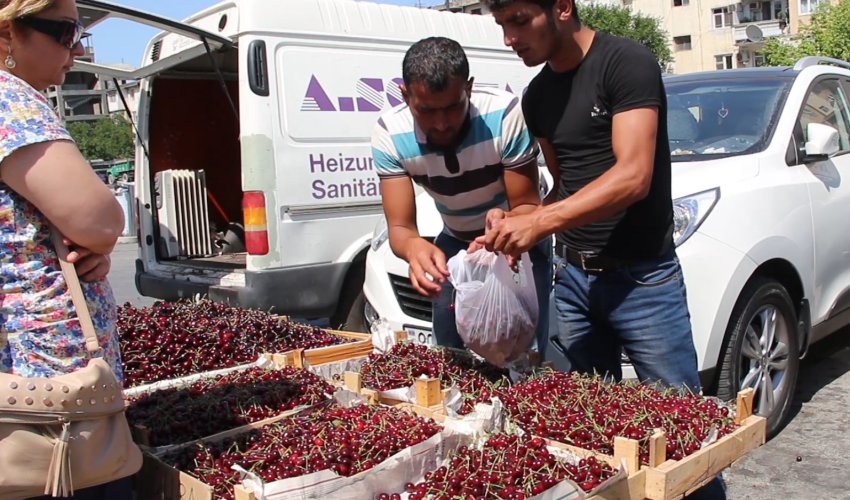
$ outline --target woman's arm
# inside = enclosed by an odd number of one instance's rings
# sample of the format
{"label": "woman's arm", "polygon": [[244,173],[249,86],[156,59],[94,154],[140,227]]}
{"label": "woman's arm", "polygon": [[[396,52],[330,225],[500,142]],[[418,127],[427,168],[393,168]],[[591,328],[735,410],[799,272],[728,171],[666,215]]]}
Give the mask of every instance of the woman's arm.
{"label": "woman's arm", "polygon": [[0,179],[16,192],[35,205],[64,236],[75,244],[98,254],[108,254],[114,246],[124,227],[123,212],[113,193],[96,175],[72,141],[56,140],[28,145],[15,151],[0,163]]}

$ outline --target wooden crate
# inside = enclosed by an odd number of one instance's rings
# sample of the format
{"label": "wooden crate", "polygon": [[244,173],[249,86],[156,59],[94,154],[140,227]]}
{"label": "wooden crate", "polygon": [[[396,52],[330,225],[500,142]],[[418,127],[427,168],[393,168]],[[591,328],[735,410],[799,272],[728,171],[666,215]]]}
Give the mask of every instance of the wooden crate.
{"label": "wooden crate", "polygon": [[623,460],[629,473],[628,481],[588,500],[636,500],[640,499],[661,500],[679,499],[710,482],[721,471],[743,456],[750,450],[763,445],[766,439],[766,419],[752,414],[753,389],[746,389],[738,393],[736,415],[736,421],[740,427],[717,441],[678,461],[666,459],[666,437],[660,430],[650,437],[649,465],[639,465],[639,441],[615,436],[613,456],[607,455],[547,439],[549,445],[568,450],[580,456],[593,456],[615,467]]}
{"label": "wooden crate", "polygon": [[372,353],[373,347],[370,334],[364,333],[330,330],[326,330],[331,333],[354,341],[348,343],[310,349],[297,349],[281,353],[274,353],[268,354],[265,356],[280,366],[290,366],[302,368],[308,365],[312,366],[365,356]]}
{"label": "wooden crate", "polygon": [[740,427],[712,444],[678,461],[668,460],[662,455],[666,445],[662,441],[660,445],[662,452],[656,454],[654,462],[644,469],[646,473],[645,484],[645,497],[654,500],[663,500],[681,498],[711,481],[723,469],[727,467],[751,450],[765,444],[767,423],[765,418],[752,414],[753,402],[753,389],[747,389],[738,393],[736,420]]}
{"label": "wooden crate", "polygon": [[[143,464],[141,469],[134,478],[134,486],[137,500],[216,500],[213,487],[190,474],[177,469],[165,463],[159,458],[162,454],[192,445],[188,443],[157,453],[143,451]],[[199,440],[209,444],[236,436],[245,432],[262,427],[297,413],[297,411],[292,411],[278,416],[224,432]],[[428,411],[427,409],[408,404],[399,408],[425,417],[432,418],[438,422],[442,422],[445,417]],[[234,487],[234,499],[239,500],[259,500],[253,491],[237,483]]]}
{"label": "wooden crate", "polygon": [[442,389],[440,380],[436,378],[430,378],[418,379],[414,381],[415,395],[415,402],[402,401],[384,396],[378,391],[363,387],[360,372],[346,371],[343,376],[343,387],[355,393],[366,397],[370,404],[384,404],[392,406],[404,405],[422,408],[433,414],[447,415],[447,410],[443,404],[444,396],[448,389]]}
{"label": "wooden crate", "polygon": [[[137,495],[137,500],[160,500],[167,499],[172,500],[212,500],[216,499],[213,488],[199,479],[185,472],[179,470],[163,462],[159,457],[163,452],[157,453],[148,450],[143,452],[143,464],[141,470],[135,475],[135,488]],[[199,440],[172,447],[168,451],[187,447],[196,442],[214,442],[229,438],[266,425],[298,412],[294,410],[274,417],[233,429]],[[236,500],[257,500],[256,495],[250,490],[237,483],[234,487],[234,496]]]}
{"label": "wooden crate", "polygon": [[[180,389],[185,388],[200,380],[215,378],[218,374],[230,373],[247,370],[261,365],[255,363],[245,365],[240,365],[223,370],[194,374],[190,376],[164,381],[169,383],[168,389]],[[151,445],[151,430],[142,425],[135,424],[130,427],[134,442],[144,449],[155,450],[156,448]],[[252,426],[260,426],[271,423],[304,410],[308,407],[298,407],[264,419],[259,420],[253,423],[241,425],[233,429],[244,431]],[[214,438],[223,433],[231,432],[227,430],[212,436],[203,436],[189,442],[194,442]],[[283,368],[280,366],[271,366],[266,369],[273,370]],[[125,397],[125,406],[129,407],[131,401]],[[185,443],[174,443],[166,446],[178,446]],[[132,396],[142,396],[144,393],[138,392]],[[162,389],[152,389],[148,392],[155,392]]]}
{"label": "wooden crate", "polygon": [[[135,488],[138,500],[161,500],[165,499],[182,500],[214,500],[216,497],[211,486],[192,476],[167,465],[154,455],[146,452],[141,470],[137,474],[135,478]],[[238,484],[233,487],[235,500],[257,500],[256,495],[250,490]]]}
{"label": "wooden crate", "polygon": [[[162,449],[172,450],[188,446],[194,443],[202,441],[216,441],[222,439],[273,423],[311,408],[310,406],[304,406],[285,411],[277,415],[246,424],[211,435],[197,438],[188,442],[171,444],[156,448],[150,445],[150,438],[151,432],[147,427],[140,425],[135,425],[131,428],[131,432],[136,443],[142,450],[149,451],[154,454],[160,454]],[[322,402],[316,404],[322,404]]]}

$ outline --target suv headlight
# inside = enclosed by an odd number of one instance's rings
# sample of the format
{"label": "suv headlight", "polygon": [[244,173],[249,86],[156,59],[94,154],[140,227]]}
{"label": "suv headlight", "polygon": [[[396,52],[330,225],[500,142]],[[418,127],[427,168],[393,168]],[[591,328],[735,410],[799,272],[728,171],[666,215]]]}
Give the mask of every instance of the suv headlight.
{"label": "suv headlight", "polygon": [[708,215],[716,203],[720,196],[720,191],[718,187],[710,190],[679,198],[673,201],[673,208],[674,228],[673,232],[674,244],[678,246],[685,242],[698,228]]}
{"label": "suv headlight", "polygon": [[371,249],[376,252],[381,246],[388,238],[388,227],[386,217],[381,216],[373,232],[371,243]]}

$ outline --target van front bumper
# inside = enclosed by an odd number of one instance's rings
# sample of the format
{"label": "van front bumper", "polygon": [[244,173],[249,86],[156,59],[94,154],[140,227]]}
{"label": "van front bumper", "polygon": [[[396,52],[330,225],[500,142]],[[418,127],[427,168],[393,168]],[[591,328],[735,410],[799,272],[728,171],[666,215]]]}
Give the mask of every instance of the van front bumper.
{"label": "van front bumper", "polygon": [[184,279],[161,276],[145,271],[141,260],[136,260],[135,284],[139,293],[145,296],[166,300],[175,300],[192,297],[198,294],[206,296],[215,301],[226,302],[239,307],[264,310],[280,314],[309,318],[327,317],[334,313],[343,283],[351,263],[332,263],[290,268],[282,268],[264,271],[245,271],[245,286],[223,286],[209,285]]}

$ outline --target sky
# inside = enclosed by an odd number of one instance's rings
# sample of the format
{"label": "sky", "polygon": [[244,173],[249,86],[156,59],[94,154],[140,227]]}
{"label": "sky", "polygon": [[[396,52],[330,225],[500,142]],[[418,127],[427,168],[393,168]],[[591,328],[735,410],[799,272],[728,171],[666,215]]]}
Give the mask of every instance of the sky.
{"label": "sky", "polygon": [[[109,19],[91,29],[96,62],[100,64],[125,63],[138,67],[142,60],[142,55],[147,43],[158,30],[138,23],[119,19]],[[219,0],[106,0],[112,3],[124,5],[173,19],[180,20],[207,7],[217,4]],[[440,0],[371,0],[380,3],[387,3],[399,5],[427,6],[445,3]]]}

